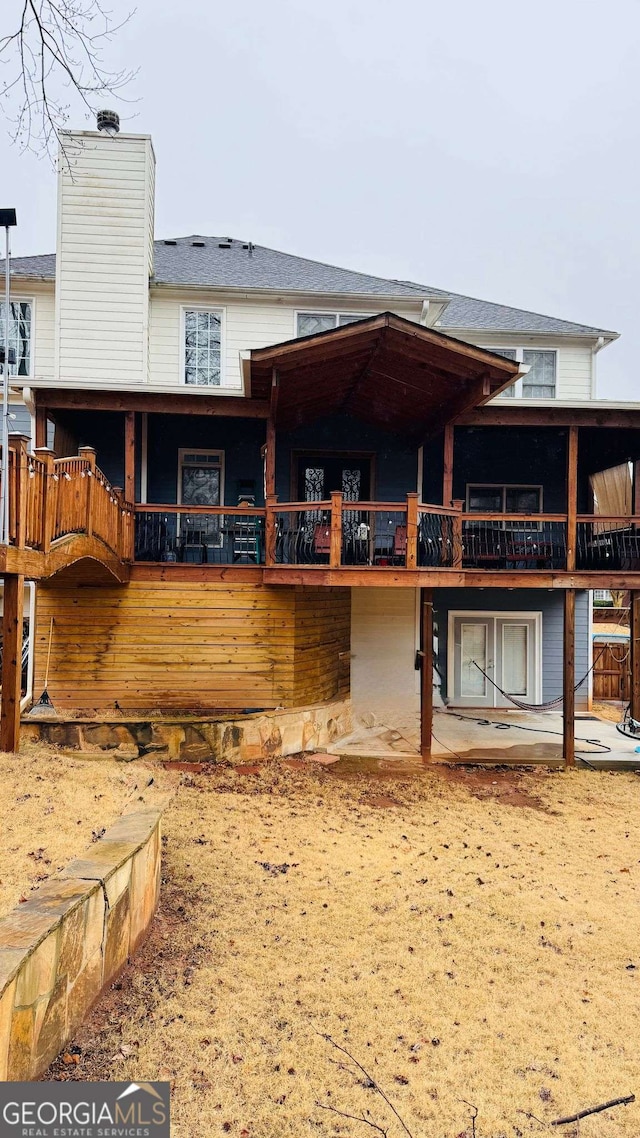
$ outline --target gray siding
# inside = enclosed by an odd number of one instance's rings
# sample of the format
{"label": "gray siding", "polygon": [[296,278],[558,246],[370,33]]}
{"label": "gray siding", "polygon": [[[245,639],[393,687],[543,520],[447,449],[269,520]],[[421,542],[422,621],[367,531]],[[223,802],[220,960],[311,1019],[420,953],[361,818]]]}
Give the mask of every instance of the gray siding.
{"label": "gray siding", "polygon": [[[562,694],[563,622],[563,591],[532,590],[466,589],[442,589],[434,591],[434,621],[438,636],[438,650],[437,665],[442,681],[442,693],[446,696],[447,664],[448,615],[450,610],[536,611],[542,613],[542,659],[543,701],[551,700]],[[589,617],[589,592],[580,590],[576,596],[576,682],[586,674],[590,666]],[[588,680],[576,691],[576,707],[585,710],[588,703]]]}

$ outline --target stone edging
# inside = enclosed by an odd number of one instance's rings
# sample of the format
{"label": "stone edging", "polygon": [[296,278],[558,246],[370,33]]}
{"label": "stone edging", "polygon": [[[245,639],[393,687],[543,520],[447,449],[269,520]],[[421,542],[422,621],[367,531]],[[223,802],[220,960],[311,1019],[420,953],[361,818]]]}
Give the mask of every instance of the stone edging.
{"label": "stone edging", "polygon": [[124,815],[94,845],[57,875],[41,885],[28,900],[0,920],[0,1081],[33,1079],[42,1073],[72,1036],[105,986],[112,981],[143,939],[153,919],[160,893],[161,840],[160,825],[162,809],[155,807]]}

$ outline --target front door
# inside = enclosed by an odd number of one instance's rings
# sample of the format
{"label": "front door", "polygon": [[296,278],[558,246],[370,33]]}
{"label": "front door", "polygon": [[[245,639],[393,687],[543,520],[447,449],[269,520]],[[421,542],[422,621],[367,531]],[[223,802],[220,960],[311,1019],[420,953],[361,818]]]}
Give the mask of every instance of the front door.
{"label": "front door", "polygon": [[371,486],[371,457],[362,455],[345,453],[340,454],[318,453],[299,455],[297,463],[297,501],[328,500],[332,491],[341,491],[345,501],[370,500]]}
{"label": "front door", "polygon": [[489,707],[515,707],[508,697],[529,703],[539,702],[538,679],[540,642],[538,614],[528,613],[490,614],[469,612],[453,614],[450,629],[452,639],[449,649],[449,694],[452,703],[458,706]]}

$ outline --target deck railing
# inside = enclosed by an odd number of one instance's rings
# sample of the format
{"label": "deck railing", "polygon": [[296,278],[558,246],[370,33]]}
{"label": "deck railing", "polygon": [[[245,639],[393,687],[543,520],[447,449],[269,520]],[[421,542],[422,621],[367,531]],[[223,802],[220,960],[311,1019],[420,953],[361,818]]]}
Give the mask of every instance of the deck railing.
{"label": "deck railing", "polygon": [[18,548],[49,552],[53,543],[70,534],[85,534],[99,538],[108,549],[122,561],[133,560],[133,506],[123,500],[122,490],[112,486],[96,464],[95,451],[89,447],[80,448],[77,456],[59,459],[48,448],[37,448],[32,454],[28,450],[28,436],[11,434],[9,449],[9,542]]}
{"label": "deck railing", "polygon": [[489,570],[608,570],[640,569],[640,517],[630,518],[559,514],[463,513],[460,500],[450,507],[420,503],[417,494],[409,494],[404,502],[345,501],[337,491],[327,500],[283,503],[271,497],[264,508],[253,507],[150,505],[135,506],[135,555],[137,560],[308,567],[349,568],[387,567],[408,569],[437,568]]}

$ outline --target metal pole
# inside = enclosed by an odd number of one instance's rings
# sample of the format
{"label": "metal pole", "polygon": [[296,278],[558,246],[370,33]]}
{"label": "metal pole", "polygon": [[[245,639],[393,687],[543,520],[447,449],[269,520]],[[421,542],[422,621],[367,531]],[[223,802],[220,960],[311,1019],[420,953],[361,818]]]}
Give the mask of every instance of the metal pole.
{"label": "metal pole", "polygon": [[8,447],[9,425],[9,348],[10,326],[10,228],[7,224],[5,228],[5,327],[4,331],[5,351],[3,374],[3,404],[1,444],[2,450],[2,491],[1,514],[2,518],[1,535],[1,542],[5,545],[9,545],[9,452]]}

